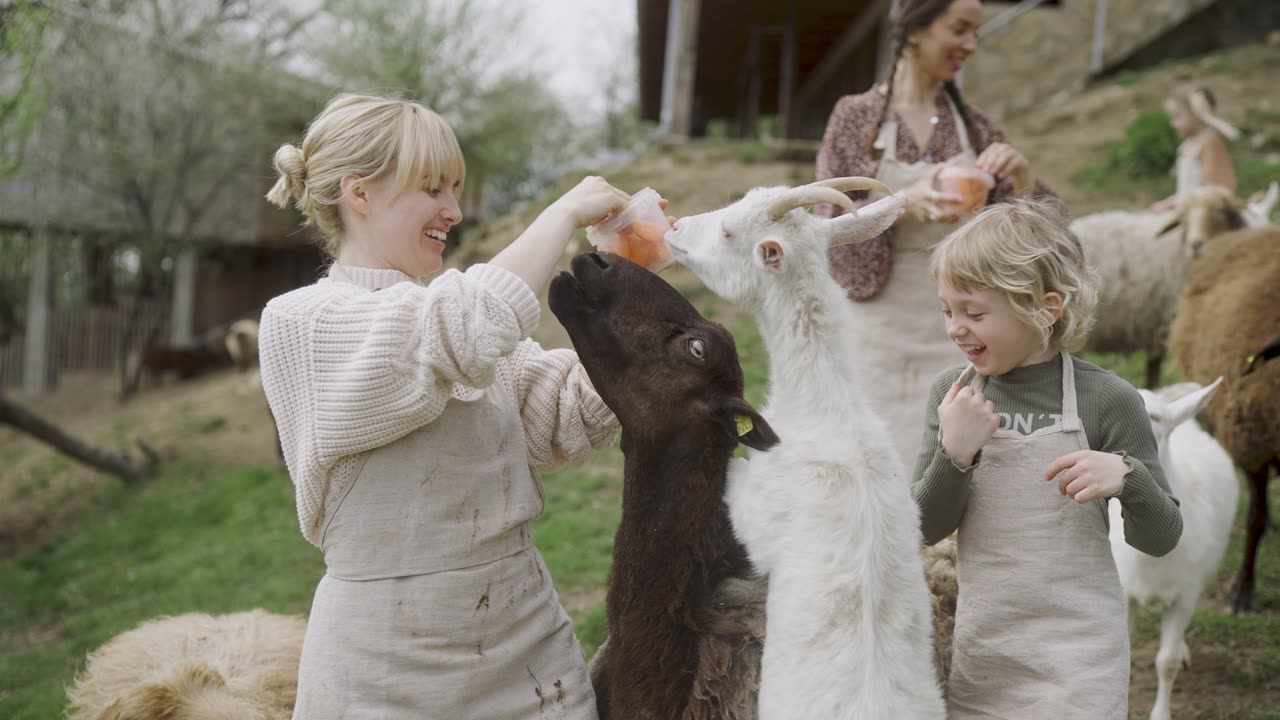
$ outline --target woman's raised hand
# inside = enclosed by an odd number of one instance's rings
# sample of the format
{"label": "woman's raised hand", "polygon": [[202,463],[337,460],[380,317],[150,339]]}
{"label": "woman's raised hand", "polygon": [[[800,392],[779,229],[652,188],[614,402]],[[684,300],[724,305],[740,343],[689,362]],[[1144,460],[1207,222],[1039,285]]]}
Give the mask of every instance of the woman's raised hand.
{"label": "woman's raised hand", "polygon": [[1025,195],[1033,189],[1034,181],[1028,160],[1022,153],[1006,143],[997,142],[988,146],[976,160],[976,166],[1001,179],[1008,178],[1012,179],[1015,195]]}
{"label": "woman's raised hand", "polygon": [[588,176],[577,185],[558,199],[552,206],[563,212],[576,229],[595,224],[627,203],[631,199],[629,195],[613,186],[601,177],[595,176]]}
{"label": "woman's raised hand", "polygon": [[952,223],[959,219],[954,207],[964,199],[954,194],[936,190],[938,175],[945,165],[939,164],[924,177],[919,180],[905,191],[906,206],[905,213],[919,222],[934,223],[939,222]]}

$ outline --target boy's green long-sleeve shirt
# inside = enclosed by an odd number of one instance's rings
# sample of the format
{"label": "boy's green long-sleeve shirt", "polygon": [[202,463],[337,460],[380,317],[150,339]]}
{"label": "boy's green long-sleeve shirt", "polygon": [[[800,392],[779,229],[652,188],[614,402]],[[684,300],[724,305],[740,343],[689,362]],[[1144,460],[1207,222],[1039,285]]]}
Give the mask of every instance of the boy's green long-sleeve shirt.
{"label": "boy's green long-sleeve shirt", "polygon": [[[1176,546],[1182,531],[1182,517],[1159,462],[1157,447],[1141,395],[1125,380],[1090,363],[1073,357],[1079,411],[1090,449],[1124,455],[1130,467],[1122,490],[1116,497],[1121,503],[1126,541],[1136,549],[1154,556],[1164,555]],[[959,366],[940,375],[931,387],[925,432],[913,475],[913,495],[920,507],[922,530],[926,544],[938,542],[958,528],[968,499],[969,484],[974,468],[959,469],[943,451],[938,438],[939,423],[937,407],[964,368]],[[1003,375],[987,378],[984,395],[994,403],[1002,427],[1025,435],[1053,424],[1062,414],[1062,355],[1048,361],[1015,369]]]}

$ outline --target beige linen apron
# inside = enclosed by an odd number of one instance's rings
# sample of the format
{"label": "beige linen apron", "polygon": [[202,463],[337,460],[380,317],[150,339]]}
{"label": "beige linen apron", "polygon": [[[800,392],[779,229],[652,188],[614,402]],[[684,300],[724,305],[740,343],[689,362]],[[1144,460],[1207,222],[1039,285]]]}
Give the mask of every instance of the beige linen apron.
{"label": "beige linen apron", "polygon": [[[1107,499],[1081,504],[1059,494],[1057,482],[1044,480],[1044,472],[1060,456],[1089,447],[1078,413],[1071,356],[1063,354],[1063,409],[1060,421],[1025,436],[1008,429],[999,430],[985,447],[970,482],[969,499],[958,531],[958,595],[952,663],[947,692],[949,720],[975,718],[1081,720],[1125,720],[1130,663],[1126,613],[1108,538]],[[964,385],[975,375],[972,365],[959,380]],[[972,385],[981,390],[986,379],[978,377]]]}
{"label": "beige linen apron", "polygon": [[1175,166],[1176,188],[1176,196],[1180,202],[1203,186],[1203,171],[1200,154],[1208,135],[1213,133],[1213,129],[1205,128],[1194,136],[1182,142],[1178,149]]}
{"label": "beige linen apron", "polygon": [[[863,385],[867,401],[883,420],[909,476],[916,460],[924,430],[925,410],[932,382],[939,373],[962,362],[963,356],[945,332],[935,283],[927,275],[931,249],[959,224],[919,222],[904,214],[896,223],[892,243],[892,269],[883,289],[868,300],[856,302],[859,321],[858,345],[863,372],[876,381]],[[939,163],[924,162],[906,163],[897,160],[898,121],[891,115],[882,126],[875,146],[884,149],[876,178],[895,191],[903,190],[929,174]],[[948,161],[968,165],[976,161],[963,120],[953,103],[948,99],[962,145],[962,151]]]}
{"label": "beige linen apron", "polygon": [[458,387],[441,415],[428,425],[366,455],[351,487],[321,534],[327,570],[316,591],[303,649],[294,717],[298,720],[436,718],[490,720],[596,719],[595,700],[580,648],[541,557],[532,542],[527,522],[541,513],[544,503],[539,482],[530,468],[514,398],[500,381],[482,390]]}

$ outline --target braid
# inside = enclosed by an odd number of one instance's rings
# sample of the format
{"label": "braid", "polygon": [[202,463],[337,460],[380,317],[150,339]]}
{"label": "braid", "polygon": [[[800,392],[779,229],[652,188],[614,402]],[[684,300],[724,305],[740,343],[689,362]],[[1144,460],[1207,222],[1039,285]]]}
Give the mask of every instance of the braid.
{"label": "braid", "polygon": [[876,131],[871,140],[872,146],[871,151],[874,156],[879,157],[884,151],[875,147],[876,140],[879,136],[880,130],[887,118],[890,111],[897,68],[905,46],[905,33],[897,32],[894,37],[893,60],[890,66],[886,86],[886,95],[879,119],[875,126]]}
{"label": "braid", "polygon": [[959,88],[954,81],[946,81],[943,86],[952,101],[964,124],[965,131],[970,145],[975,153],[981,153],[986,147],[980,147],[975,132],[974,126]]}

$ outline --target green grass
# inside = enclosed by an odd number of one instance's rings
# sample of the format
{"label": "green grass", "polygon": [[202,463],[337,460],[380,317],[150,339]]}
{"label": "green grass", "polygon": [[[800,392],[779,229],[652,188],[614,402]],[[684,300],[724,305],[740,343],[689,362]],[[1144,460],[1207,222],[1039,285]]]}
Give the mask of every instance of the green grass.
{"label": "green grass", "polygon": [[65,701],[64,686],[71,682],[87,651],[147,618],[190,611],[227,612],[256,607],[287,613],[305,612],[323,566],[320,554],[303,540],[298,530],[290,483],[278,472],[259,469],[218,469],[190,461],[179,461],[148,485],[135,489],[114,484],[102,493],[92,513],[86,513],[60,541],[37,552],[0,565],[0,698],[0,716],[14,720],[58,718]]}

